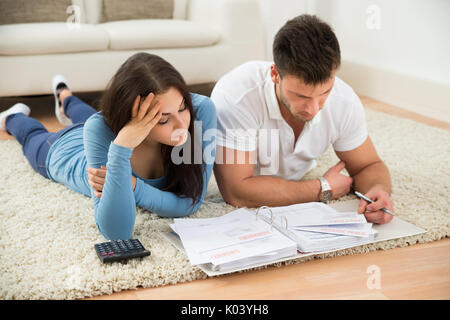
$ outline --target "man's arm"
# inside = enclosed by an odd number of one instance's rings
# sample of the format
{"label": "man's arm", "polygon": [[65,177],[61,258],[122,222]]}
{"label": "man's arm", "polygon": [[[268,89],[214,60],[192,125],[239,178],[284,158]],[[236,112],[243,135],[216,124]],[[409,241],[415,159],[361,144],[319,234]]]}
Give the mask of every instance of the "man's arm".
{"label": "man's arm", "polygon": [[345,162],[347,171],[354,179],[354,184],[355,190],[364,193],[368,192],[374,185],[380,185],[389,195],[391,192],[391,186],[390,175],[388,169],[384,163],[379,157],[369,136],[362,145],[355,149],[350,151],[340,152],[336,151],[336,154],[341,161]]}
{"label": "man's arm", "polygon": [[[319,201],[319,195],[321,188],[319,180],[292,181],[274,176],[253,176],[255,152],[240,151],[223,147],[217,146],[216,153],[216,163],[214,166],[214,172],[219,189],[225,201],[230,204],[237,207],[257,207],[265,205],[270,206],[284,206],[299,203]],[[339,197],[349,192],[352,179],[339,173],[344,168],[344,164],[338,164],[326,172],[325,176],[329,182],[336,186],[335,198]],[[246,159],[238,163],[233,159]]]}
{"label": "man's arm", "polygon": [[354,180],[354,189],[364,194],[376,202],[372,204],[368,204],[365,200],[361,200],[359,205],[358,212],[362,213],[366,211],[373,211],[370,213],[365,213],[366,217],[369,221],[377,223],[385,223],[391,220],[392,216],[379,210],[384,207],[393,212],[393,204],[390,198],[391,190],[391,181],[389,171],[387,167],[378,155],[369,136],[362,145],[353,150],[342,152],[336,151],[336,155],[345,163],[347,171]]}

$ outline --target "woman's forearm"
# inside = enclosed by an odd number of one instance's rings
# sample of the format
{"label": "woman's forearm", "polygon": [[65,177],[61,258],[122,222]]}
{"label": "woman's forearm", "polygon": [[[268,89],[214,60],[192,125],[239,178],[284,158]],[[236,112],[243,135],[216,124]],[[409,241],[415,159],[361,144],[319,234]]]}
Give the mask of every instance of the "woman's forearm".
{"label": "woman's forearm", "polygon": [[141,180],[137,178],[136,188],[134,193],[137,205],[155,213],[162,217],[179,217],[191,215],[198,210],[205,196],[209,180],[211,176],[213,164],[206,165],[206,166],[203,176],[203,186],[202,193],[199,200],[194,205],[192,199],[180,196],[168,191],[162,191],[145,183]]}
{"label": "woman's forearm", "polygon": [[131,169],[130,160],[132,149],[125,148],[111,143],[108,155],[107,168],[107,172],[101,198],[98,199],[94,197],[95,217],[96,222],[99,229],[106,238],[111,240],[116,239],[121,239],[125,240],[130,238],[134,227],[136,208],[136,204],[133,192],[132,180],[130,179]]}

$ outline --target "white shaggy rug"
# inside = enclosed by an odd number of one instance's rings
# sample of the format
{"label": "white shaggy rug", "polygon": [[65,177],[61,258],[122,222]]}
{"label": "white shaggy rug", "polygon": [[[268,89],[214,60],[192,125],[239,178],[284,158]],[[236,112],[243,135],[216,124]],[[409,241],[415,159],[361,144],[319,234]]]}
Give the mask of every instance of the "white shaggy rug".
{"label": "white shaggy rug", "polygon": [[[131,260],[126,264],[117,263],[106,265],[101,263],[96,255],[93,244],[106,241],[98,231],[95,224],[91,199],[71,191],[63,186],[49,181],[33,171],[23,155],[19,143],[11,141],[0,141],[0,299],[71,299],[96,296],[139,287],[153,287],[184,282],[207,277],[201,270],[190,265],[187,258],[157,233],[168,230],[172,219],[162,219],[138,207],[133,237],[139,238],[145,247],[151,251],[151,256],[141,260]],[[390,169],[393,185],[393,199],[397,216],[429,232],[420,235],[377,243],[331,253],[298,259],[287,263],[297,263],[316,258],[359,253],[380,249],[386,249],[437,240],[450,236],[449,194],[450,190],[450,132],[367,109],[367,121],[370,135],[380,155]],[[222,199],[213,176],[203,205],[193,218],[218,216],[234,210],[232,206],[226,205]],[[331,149],[318,161],[319,166],[307,175],[305,179],[319,176],[338,161]],[[347,195],[344,200],[354,198]]]}

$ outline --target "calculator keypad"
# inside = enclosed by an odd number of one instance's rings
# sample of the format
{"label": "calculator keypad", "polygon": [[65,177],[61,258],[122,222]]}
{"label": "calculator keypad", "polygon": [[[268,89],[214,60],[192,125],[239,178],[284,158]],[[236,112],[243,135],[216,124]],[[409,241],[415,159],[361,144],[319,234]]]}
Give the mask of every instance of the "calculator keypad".
{"label": "calculator keypad", "polygon": [[150,252],[144,248],[138,239],[131,239],[127,240],[116,240],[93,245],[94,246],[98,256],[102,262],[109,262],[125,260],[134,258],[147,256],[150,255]]}

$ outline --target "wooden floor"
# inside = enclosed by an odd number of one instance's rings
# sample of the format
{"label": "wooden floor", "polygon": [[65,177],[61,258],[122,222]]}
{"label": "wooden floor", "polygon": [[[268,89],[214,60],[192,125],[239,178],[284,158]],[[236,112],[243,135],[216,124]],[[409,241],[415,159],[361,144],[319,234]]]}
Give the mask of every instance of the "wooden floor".
{"label": "wooden floor", "polygon": [[[163,287],[142,289],[120,292],[112,295],[96,297],[92,299],[206,299],[327,299],[450,299],[450,238],[434,242],[356,255],[351,255],[312,261],[278,268],[272,267],[263,270],[234,274]],[[49,131],[56,131],[62,128],[54,117],[52,97],[23,98],[19,101],[26,103],[32,108],[31,116],[41,121]],[[450,131],[450,124],[426,117],[365,97],[360,97],[365,107],[435,126]],[[5,109],[17,101],[12,99],[0,99],[0,110]],[[0,140],[11,139],[12,137],[4,133],[0,133]],[[89,102],[95,102],[97,98],[88,95],[84,98]]]}

